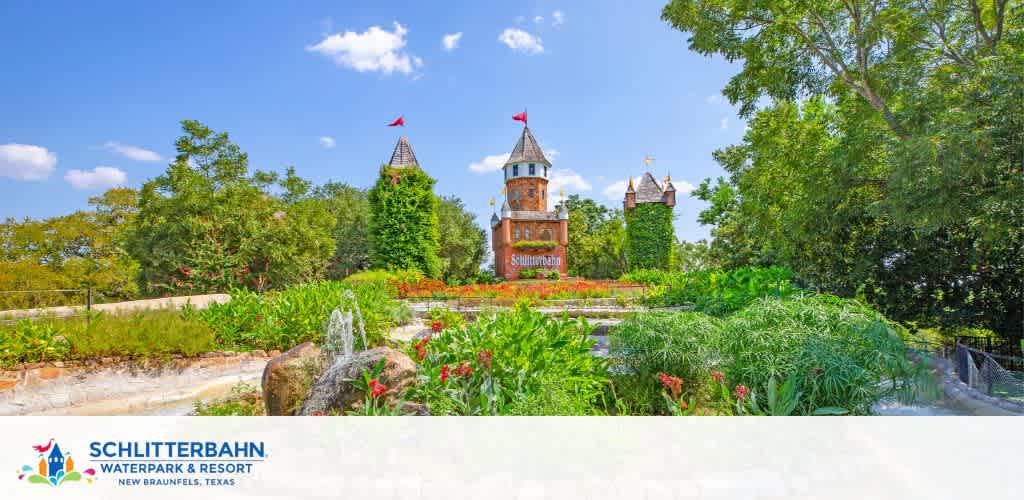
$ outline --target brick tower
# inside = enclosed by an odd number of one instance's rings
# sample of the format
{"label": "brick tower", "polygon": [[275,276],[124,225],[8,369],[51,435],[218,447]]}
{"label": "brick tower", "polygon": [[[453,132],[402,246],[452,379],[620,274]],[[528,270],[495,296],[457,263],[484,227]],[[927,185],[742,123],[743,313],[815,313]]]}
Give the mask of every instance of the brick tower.
{"label": "brick tower", "polygon": [[524,126],[521,136],[503,168],[505,187],[505,199],[502,205],[500,219],[497,214],[492,215],[492,246],[495,256],[494,266],[496,275],[509,279],[517,279],[521,270],[534,269],[556,270],[564,277],[567,271],[566,248],[568,241],[568,210],[561,204],[556,211],[548,211],[548,185],[553,166],[546,158],[528,127]]}

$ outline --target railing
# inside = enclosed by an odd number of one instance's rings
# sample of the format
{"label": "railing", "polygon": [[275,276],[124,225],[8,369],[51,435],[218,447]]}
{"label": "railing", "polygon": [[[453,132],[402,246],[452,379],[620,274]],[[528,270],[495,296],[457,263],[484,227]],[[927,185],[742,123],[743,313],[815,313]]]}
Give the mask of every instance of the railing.
{"label": "railing", "polygon": [[[16,318],[12,319],[10,314],[3,313],[30,309],[53,307],[68,307],[85,306],[81,313],[61,314],[61,318],[78,317],[85,317],[88,321],[95,299],[92,287],[86,288],[55,289],[11,290],[0,290],[0,324],[11,324],[23,319],[35,319],[38,315],[20,315]],[[65,294],[66,299],[55,301],[46,299],[56,294]],[[4,297],[21,296],[23,300],[4,300]],[[72,298],[80,294],[82,296],[77,302]]]}
{"label": "railing", "polygon": [[964,383],[989,395],[1024,402],[1024,358],[993,353],[970,347],[957,341],[954,359],[955,366],[958,376]]}

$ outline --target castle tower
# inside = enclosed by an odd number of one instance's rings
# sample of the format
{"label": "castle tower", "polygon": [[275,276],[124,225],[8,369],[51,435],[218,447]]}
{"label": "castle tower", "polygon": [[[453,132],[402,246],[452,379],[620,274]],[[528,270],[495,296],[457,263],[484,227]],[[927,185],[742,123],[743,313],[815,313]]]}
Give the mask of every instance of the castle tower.
{"label": "castle tower", "polygon": [[55,441],[49,454],[47,468],[49,478],[57,478],[59,473],[64,472],[64,456],[59,446]]}
{"label": "castle tower", "polygon": [[495,274],[508,279],[517,279],[522,270],[542,269],[546,272],[556,271],[564,277],[567,271],[566,248],[568,241],[568,212],[564,204],[553,211],[548,211],[548,186],[553,168],[551,162],[547,160],[528,127],[524,126],[520,137],[503,169],[505,198],[501,208],[500,217],[496,213],[492,218],[492,246],[495,256]]}
{"label": "castle tower", "polygon": [[671,264],[673,246],[675,242],[673,223],[673,208],[676,203],[676,190],[672,184],[670,178],[667,174],[663,184],[659,184],[650,172],[645,172],[635,188],[631,177],[625,194],[623,204],[627,226],[626,254],[630,269],[668,269]]}

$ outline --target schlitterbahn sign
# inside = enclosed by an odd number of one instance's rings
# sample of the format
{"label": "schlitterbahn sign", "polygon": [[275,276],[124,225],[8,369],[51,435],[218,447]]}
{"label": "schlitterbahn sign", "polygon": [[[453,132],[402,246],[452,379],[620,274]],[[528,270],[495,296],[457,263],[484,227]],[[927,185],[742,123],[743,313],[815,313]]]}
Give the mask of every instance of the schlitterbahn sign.
{"label": "schlitterbahn sign", "polygon": [[531,255],[513,254],[511,258],[511,262],[513,266],[524,267],[558,267],[561,263],[561,257],[556,255]]}

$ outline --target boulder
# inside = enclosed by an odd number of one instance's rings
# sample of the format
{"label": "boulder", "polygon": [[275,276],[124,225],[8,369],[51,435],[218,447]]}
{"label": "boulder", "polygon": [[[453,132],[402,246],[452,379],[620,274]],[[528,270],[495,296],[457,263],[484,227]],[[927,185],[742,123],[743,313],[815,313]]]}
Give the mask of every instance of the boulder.
{"label": "boulder", "polygon": [[262,390],[266,414],[271,416],[292,415],[300,408],[313,383],[321,372],[322,362],[320,356],[322,351],[311,342],[305,342],[273,358],[267,363],[262,376]]}
{"label": "boulder", "polygon": [[356,353],[350,359],[337,362],[326,369],[314,384],[298,415],[310,415],[316,412],[326,414],[333,411],[342,414],[364,401],[365,393],[353,384],[353,380],[362,380],[363,372],[372,373],[379,361],[384,360],[384,366],[377,380],[388,386],[388,391],[384,396],[384,404],[393,405],[397,403],[406,389],[415,384],[416,365],[409,356],[398,350],[386,347],[380,347]]}

